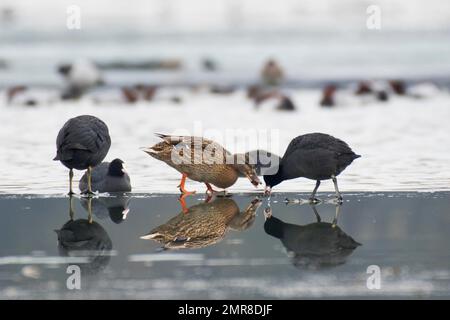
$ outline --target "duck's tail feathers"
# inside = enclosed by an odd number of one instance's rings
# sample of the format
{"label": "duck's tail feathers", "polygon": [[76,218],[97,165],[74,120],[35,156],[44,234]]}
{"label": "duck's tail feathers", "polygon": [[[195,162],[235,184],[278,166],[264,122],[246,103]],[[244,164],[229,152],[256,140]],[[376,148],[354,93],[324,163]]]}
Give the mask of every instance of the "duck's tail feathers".
{"label": "duck's tail feathers", "polygon": [[169,135],[158,133],[154,133],[155,135],[156,136],[164,140],[165,139],[168,137],[169,137]]}
{"label": "duck's tail feathers", "polygon": [[186,137],[180,136],[163,134],[159,133],[155,133],[155,135],[163,140],[167,143],[173,145],[175,145],[181,142],[185,141]]}

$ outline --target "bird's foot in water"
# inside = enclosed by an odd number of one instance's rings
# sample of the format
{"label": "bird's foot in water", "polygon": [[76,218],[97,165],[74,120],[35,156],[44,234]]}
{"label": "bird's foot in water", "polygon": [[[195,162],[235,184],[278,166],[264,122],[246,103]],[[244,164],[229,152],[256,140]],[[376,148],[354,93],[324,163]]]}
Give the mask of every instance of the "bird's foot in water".
{"label": "bird's foot in water", "polygon": [[80,194],[84,197],[89,197],[87,198],[91,197],[93,197],[97,194],[95,192],[89,191],[85,191]]}
{"label": "bird's foot in water", "polygon": [[[313,203],[312,200],[310,199],[293,199],[285,198],[284,202],[286,205],[293,204],[298,204],[300,205],[309,204]],[[314,204],[315,204],[321,201],[317,199],[314,199],[318,202],[314,202]]]}
{"label": "bird's foot in water", "polygon": [[207,187],[206,193],[209,195],[213,195],[213,194],[221,192],[221,191],[216,190],[212,188],[212,187],[209,183],[205,183],[205,184]]}
{"label": "bird's foot in water", "polygon": [[208,203],[211,201],[214,195],[220,192],[221,191],[218,191],[208,187],[207,191],[205,192],[206,196],[206,198],[205,202]]}
{"label": "bird's foot in water", "polygon": [[312,204],[317,204],[321,203],[321,200],[317,198],[313,197],[312,197],[308,199],[309,203]]}
{"label": "bird's foot in water", "polygon": [[302,203],[302,199],[293,199],[285,198],[284,202],[285,202],[286,205],[291,204],[300,204]]}
{"label": "bird's foot in water", "polygon": [[185,214],[187,214],[189,212],[189,208],[187,207],[185,198],[189,195],[187,194],[184,194],[180,195],[179,199],[178,199],[182,208],[182,212]]}
{"label": "bird's foot in water", "polygon": [[266,207],[268,208],[265,208],[264,212],[264,216],[266,220],[271,218],[272,216],[272,211],[270,207]]}
{"label": "bird's foot in water", "polygon": [[229,197],[233,197],[231,196],[233,195],[225,190],[218,192],[217,197],[225,198]]}
{"label": "bird's foot in water", "polygon": [[180,187],[179,189],[182,194],[183,197],[191,195],[196,194],[196,191],[188,191],[185,189]]}
{"label": "bird's foot in water", "polygon": [[343,204],[343,198],[340,196],[336,196],[338,197],[335,197],[325,202],[327,203],[336,205],[340,205]]}

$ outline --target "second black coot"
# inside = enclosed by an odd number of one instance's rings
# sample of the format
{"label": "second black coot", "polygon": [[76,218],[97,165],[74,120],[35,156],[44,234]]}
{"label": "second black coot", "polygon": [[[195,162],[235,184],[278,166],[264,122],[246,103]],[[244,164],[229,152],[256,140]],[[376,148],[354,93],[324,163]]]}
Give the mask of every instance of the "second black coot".
{"label": "second black coot", "polygon": [[266,189],[265,194],[270,194],[272,188],[285,180],[293,179],[301,177],[316,180],[316,185],[310,197],[310,201],[317,201],[315,196],[322,180],[332,179],[338,200],[341,201],[342,197],[339,191],[336,177],[349,165],[360,156],[353,152],[347,143],[330,135],[321,133],[312,133],[299,136],[292,140],[280,162],[278,170],[274,175],[264,175],[264,180],[266,184]]}
{"label": "second black coot", "polygon": [[96,117],[89,115],[82,115],[68,120],[61,129],[58,134],[56,142],[57,146],[57,152],[56,157],[52,160],[59,160],[65,166],[70,169],[69,176],[70,185],[69,194],[73,194],[72,187],[73,169],[82,170],[87,170],[88,182],[88,187],[86,192],[92,194],[91,181],[91,171],[93,167],[101,163],[107,154],[111,144],[108,128],[104,122]]}
{"label": "second black coot", "polygon": [[[111,162],[103,162],[99,165],[92,168],[91,177],[91,187],[93,191],[104,192],[127,192],[131,191],[131,187],[130,178],[128,174],[125,170],[123,166],[124,162],[120,159],[115,159]],[[88,180],[87,173],[85,173],[80,180],[79,184],[79,188],[81,192],[87,192],[88,188]]]}

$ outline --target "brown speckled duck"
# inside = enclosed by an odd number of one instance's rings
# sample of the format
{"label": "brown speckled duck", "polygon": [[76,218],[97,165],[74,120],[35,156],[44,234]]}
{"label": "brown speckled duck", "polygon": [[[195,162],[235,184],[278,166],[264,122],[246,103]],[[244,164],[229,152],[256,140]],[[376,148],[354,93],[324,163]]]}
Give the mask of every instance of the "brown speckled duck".
{"label": "brown speckled duck", "polygon": [[251,226],[255,218],[257,210],[262,202],[255,198],[242,213],[235,201],[229,198],[216,198],[214,201],[202,203],[190,207],[188,216],[183,212],[174,217],[164,224],[157,227],[152,230],[146,235],[141,237],[141,239],[153,240],[162,244],[163,249],[178,249],[187,248],[192,249],[205,247],[220,242],[225,236],[229,229],[240,231],[247,229]]}
{"label": "brown speckled duck", "polygon": [[239,176],[244,176],[248,178],[252,184],[256,187],[261,183],[253,167],[247,164],[237,164],[236,157],[219,144],[211,140],[200,137],[188,136],[175,136],[160,134],[155,134],[163,140],[151,147],[144,149],[144,151],[153,157],[166,163],[181,173],[182,177],[179,187],[181,192],[185,195],[196,193],[185,190],[185,184],[186,178],[196,181],[205,183],[207,187],[207,193],[213,193],[214,191],[211,185],[224,189],[231,186],[235,183]]}

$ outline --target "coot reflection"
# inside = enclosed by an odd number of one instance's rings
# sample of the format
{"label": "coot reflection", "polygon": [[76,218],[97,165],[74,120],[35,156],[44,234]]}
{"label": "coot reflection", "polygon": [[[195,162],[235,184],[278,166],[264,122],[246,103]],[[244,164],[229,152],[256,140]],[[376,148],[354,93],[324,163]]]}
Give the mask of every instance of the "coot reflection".
{"label": "coot reflection", "polygon": [[[105,219],[110,218],[113,222],[118,224],[123,222],[127,217],[129,213],[129,205],[131,198],[130,196],[120,195],[115,196],[92,198],[91,211],[96,218],[101,219]],[[87,198],[81,198],[81,203],[83,207],[86,211],[89,211],[88,205],[90,200]]]}
{"label": "coot reflection", "polygon": [[[84,257],[88,258],[88,262],[79,265],[82,272],[89,274],[94,274],[104,269],[109,264],[112,247],[112,241],[104,228],[98,223],[89,219],[81,219],[73,220],[73,210],[70,209],[71,216],[70,220],[63,225],[60,230],[55,230],[58,238],[58,248],[61,256],[72,257]],[[88,204],[88,208],[92,207]],[[92,199],[88,199],[90,202]]]}
{"label": "coot reflection", "polygon": [[229,198],[216,198],[214,201],[202,203],[189,207],[188,213],[181,212],[164,224],[152,229],[147,235],[140,237],[143,239],[150,239],[161,243],[163,249],[176,249],[187,248],[192,249],[205,247],[220,242],[225,236],[229,229],[242,231],[247,229],[253,224],[257,210],[262,202],[258,199],[254,199],[242,213],[235,201]]}
{"label": "coot reflection", "polygon": [[316,216],[317,222],[305,225],[298,225],[286,223],[272,215],[271,207],[265,209],[265,214],[266,220],[264,224],[264,229],[266,233],[281,240],[291,258],[293,265],[298,268],[316,269],[336,266],[345,263],[348,256],[361,244],[355,241],[352,237],[348,235],[337,226],[337,218],[340,211],[341,205],[336,205],[336,216],[332,223],[322,222],[316,206],[312,205],[312,208]]}

